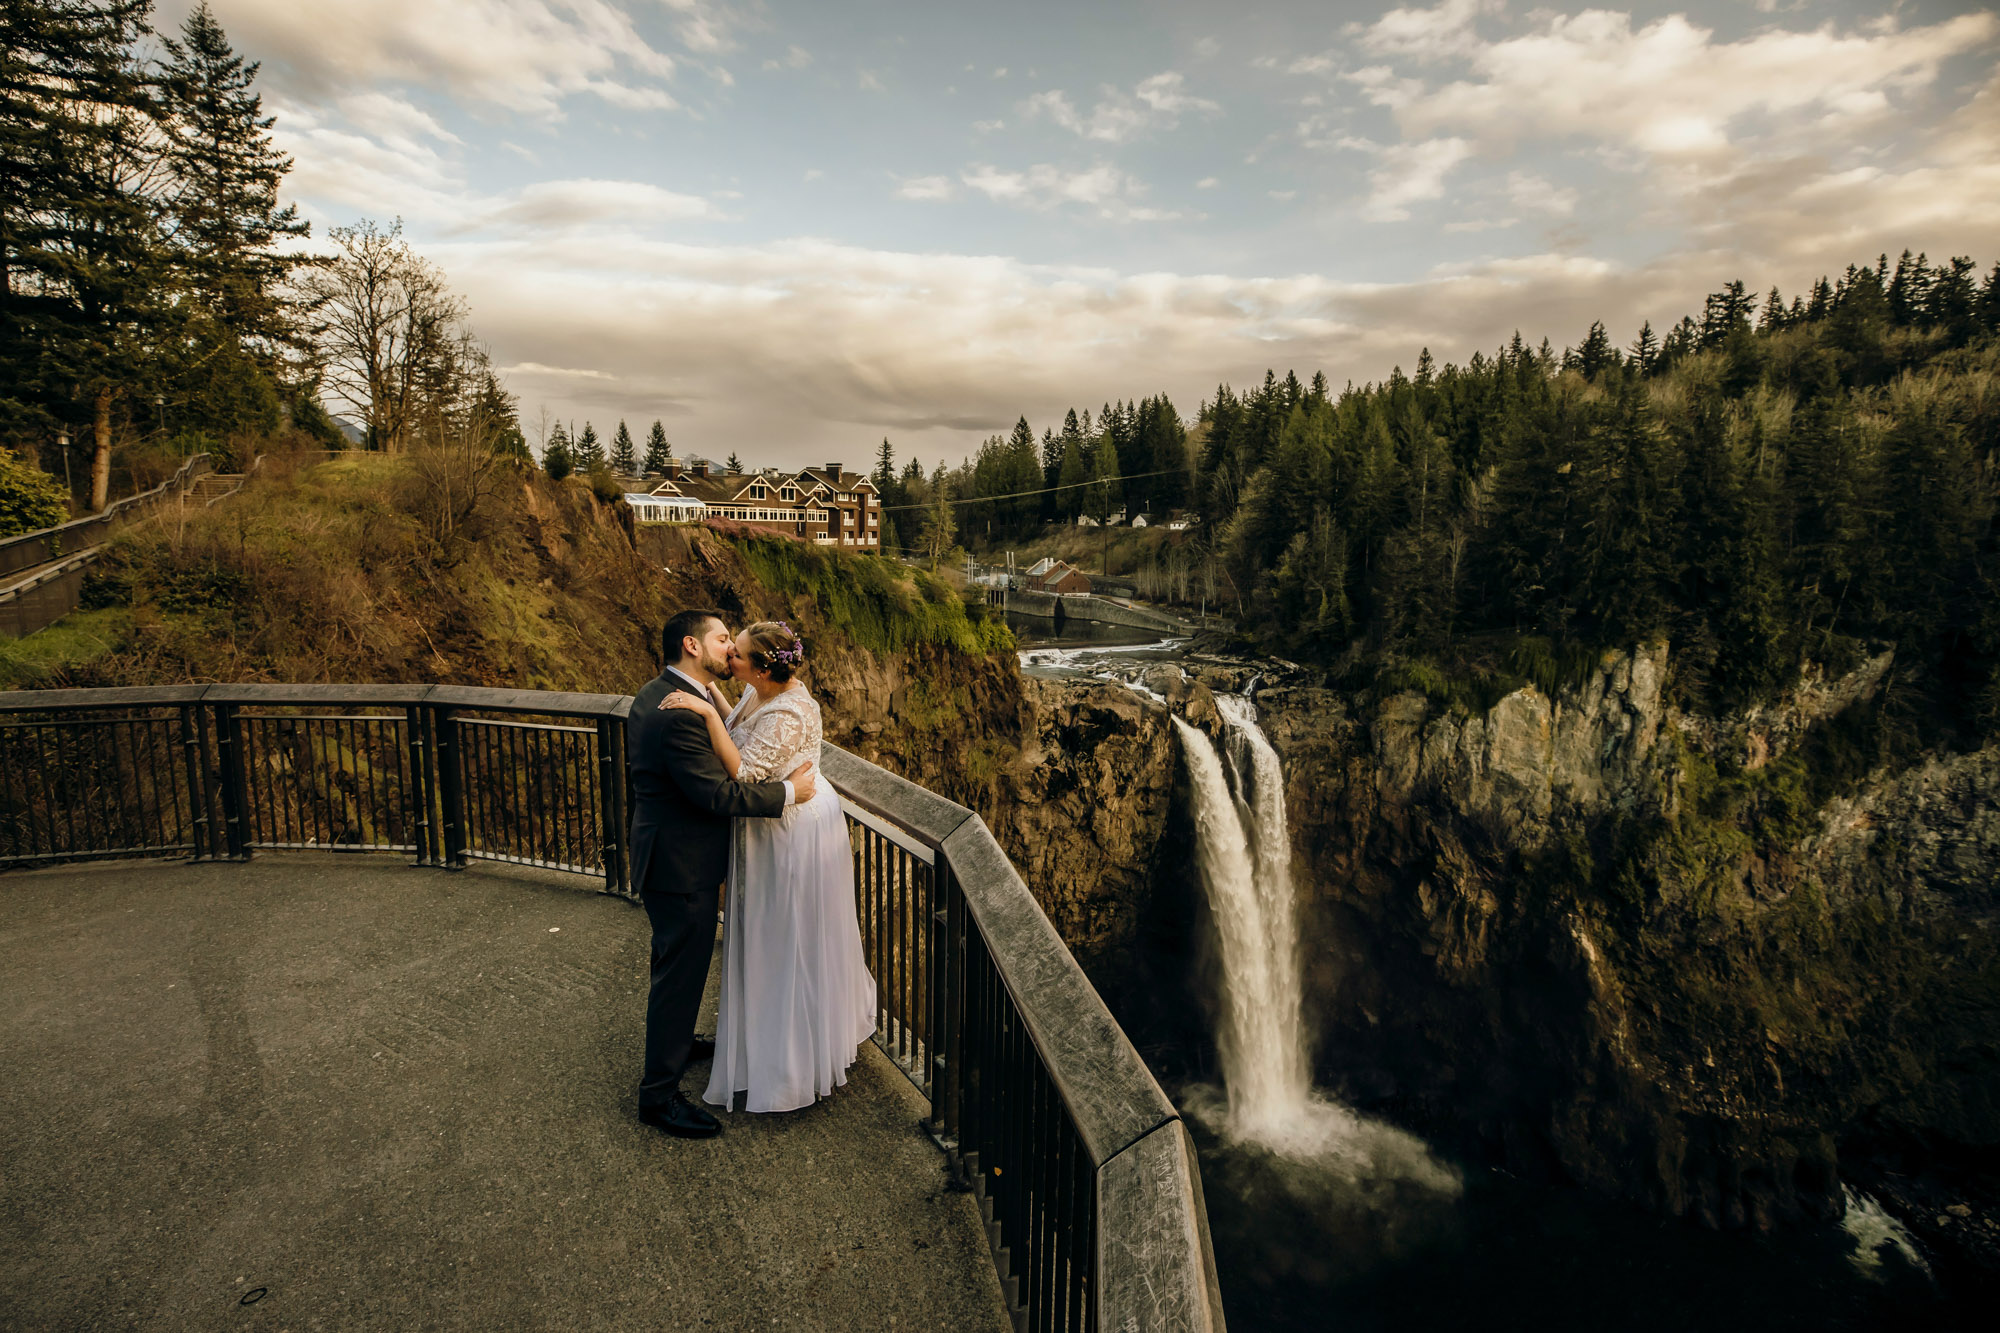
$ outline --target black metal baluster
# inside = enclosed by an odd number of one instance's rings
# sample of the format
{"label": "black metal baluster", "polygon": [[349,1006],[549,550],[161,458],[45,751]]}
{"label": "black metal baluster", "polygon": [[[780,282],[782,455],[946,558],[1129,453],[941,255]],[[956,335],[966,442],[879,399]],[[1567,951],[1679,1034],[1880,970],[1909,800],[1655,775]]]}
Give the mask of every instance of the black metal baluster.
{"label": "black metal baluster", "polygon": [[461,740],[460,753],[462,762],[466,819],[464,846],[468,857],[493,850],[494,797],[491,773],[494,730],[487,719],[466,717],[458,719]]}
{"label": "black metal baluster", "polygon": [[68,847],[58,832],[58,816],[63,807],[57,800],[59,775],[53,771],[48,756],[49,742],[58,747],[58,759],[60,755],[60,742],[59,733],[45,738],[44,732],[49,729],[40,723],[30,724],[36,751],[36,770],[42,778],[44,816],[41,822],[47,837],[46,854],[55,855]]}
{"label": "black metal baluster", "polygon": [[448,708],[435,709],[438,745],[445,866],[458,870],[465,865],[465,803],[459,749],[459,724]]}
{"label": "black metal baluster", "polygon": [[226,822],[222,802],[221,766],[213,738],[212,709],[204,705],[192,709],[196,729],[195,758],[200,772],[199,795],[205,854],[208,859],[222,859],[228,855]]}
{"label": "black metal baluster", "polygon": [[523,813],[520,852],[524,857],[549,863],[558,862],[548,824],[548,784],[533,759],[532,734],[523,732],[515,738],[507,753],[509,787]]}
{"label": "black metal baluster", "polygon": [[216,708],[216,726],[220,763],[221,795],[229,855],[232,860],[249,860],[250,800],[242,754],[244,746],[241,719],[234,704],[222,704]]}
{"label": "black metal baluster", "polygon": [[[153,828],[151,848],[165,851],[170,845],[167,834],[167,802],[162,793],[161,736],[160,719],[147,717],[143,724],[147,757],[145,779],[141,784],[141,809],[150,809]],[[166,765],[165,781],[171,789],[173,767]],[[148,802],[143,795],[149,790],[152,798]]]}

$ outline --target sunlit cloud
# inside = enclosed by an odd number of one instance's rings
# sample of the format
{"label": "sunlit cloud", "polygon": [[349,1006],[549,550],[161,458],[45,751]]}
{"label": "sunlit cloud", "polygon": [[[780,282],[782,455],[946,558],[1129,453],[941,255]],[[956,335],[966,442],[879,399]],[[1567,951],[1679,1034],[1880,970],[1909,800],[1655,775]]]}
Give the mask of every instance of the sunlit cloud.
{"label": "sunlit cloud", "polygon": [[1148,131],[1174,128],[1186,113],[1214,114],[1220,110],[1219,103],[1187,93],[1183,73],[1168,70],[1142,80],[1128,93],[1108,86],[1087,113],[1079,110],[1062,90],[1050,90],[1035,94],[1022,103],[1021,112],[1030,118],[1039,116],[1083,138],[1110,143],[1124,142]]}

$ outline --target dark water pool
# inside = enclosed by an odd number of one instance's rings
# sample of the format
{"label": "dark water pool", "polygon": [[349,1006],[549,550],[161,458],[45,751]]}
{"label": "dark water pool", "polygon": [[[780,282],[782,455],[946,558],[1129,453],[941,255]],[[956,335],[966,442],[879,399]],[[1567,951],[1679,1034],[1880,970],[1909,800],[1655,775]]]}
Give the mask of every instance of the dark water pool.
{"label": "dark water pool", "polygon": [[1004,613],[1004,621],[1013,631],[1020,648],[1137,646],[1157,642],[1161,636],[1156,632],[1120,626],[1066,619],[1058,631],[1058,622],[1052,619],[1024,615],[1010,611]]}
{"label": "dark water pool", "polygon": [[1232,1332],[1338,1330],[1342,1333],[1427,1333],[1448,1330],[1620,1333],[1889,1333],[1976,1327],[1944,1302],[1927,1271],[1870,1218],[1798,1228],[1771,1236],[1712,1232],[1564,1188],[1530,1186],[1491,1171],[1466,1172],[1455,1198],[1389,1175],[1346,1177],[1253,1149],[1231,1147],[1197,1127],[1205,1190],[1228,1319]]}

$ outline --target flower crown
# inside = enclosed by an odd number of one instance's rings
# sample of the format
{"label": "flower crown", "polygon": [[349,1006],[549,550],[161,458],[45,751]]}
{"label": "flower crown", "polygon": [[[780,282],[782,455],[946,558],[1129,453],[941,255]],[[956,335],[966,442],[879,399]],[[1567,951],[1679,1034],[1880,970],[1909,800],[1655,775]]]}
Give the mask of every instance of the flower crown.
{"label": "flower crown", "polygon": [[797,634],[787,622],[774,622],[791,637],[791,643],[785,648],[769,651],[764,654],[769,661],[795,667],[803,661],[804,654],[802,642]]}

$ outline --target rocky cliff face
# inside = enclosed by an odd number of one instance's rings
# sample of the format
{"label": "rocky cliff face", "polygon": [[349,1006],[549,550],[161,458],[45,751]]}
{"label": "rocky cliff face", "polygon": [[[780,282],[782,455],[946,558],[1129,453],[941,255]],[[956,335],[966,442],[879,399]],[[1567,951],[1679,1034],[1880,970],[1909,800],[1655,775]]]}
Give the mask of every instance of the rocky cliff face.
{"label": "rocky cliff face", "polygon": [[[1406,693],[1368,701],[1278,679],[1256,694],[1265,729],[1285,764],[1305,927],[1308,1006],[1322,1080],[1461,1149],[1724,1227],[1838,1212],[1841,1151],[1891,1141],[2000,1147],[1995,891],[2000,875],[2000,750],[1929,758],[1910,768],[1866,772],[1823,801],[1824,740],[1846,710],[1868,707],[1888,660],[1834,681],[1808,679],[1778,704],[1735,718],[1692,717],[1667,703],[1668,651],[1655,646],[1609,658],[1579,687],[1552,698],[1525,687],[1478,713]],[[996,828],[1085,957],[1112,958],[1203,926],[1188,866],[1184,782],[1163,705],[1099,682],[1028,682],[1023,697],[1023,750],[987,794]],[[1216,727],[1208,687],[1241,689],[1248,671],[1197,665],[1188,679],[1169,669],[1144,682],[1197,724]]]}

